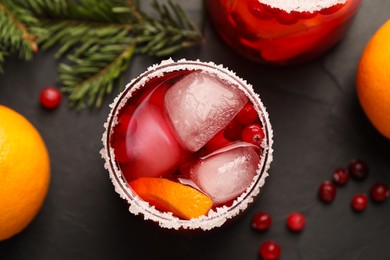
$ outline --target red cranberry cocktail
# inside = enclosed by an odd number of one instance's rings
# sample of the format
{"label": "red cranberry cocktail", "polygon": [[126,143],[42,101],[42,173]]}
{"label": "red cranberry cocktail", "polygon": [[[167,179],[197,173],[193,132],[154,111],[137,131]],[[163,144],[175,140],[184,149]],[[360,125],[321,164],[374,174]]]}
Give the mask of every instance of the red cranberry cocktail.
{"label": "red cranberry cocktail", "polygon": [[245,56],[256,61],[274,64],[288,64],[301,62],[313,59],[327,50],[341,40],[348,28],[354,15],[358,10],[361,0],[303,0],[299,1],[287,0],[207,0],[209,15],[218,32],[229,45]]}
{"label": "red cranberry cocktail", "polygon": [[200,229],[207,230],[220,226],[246,209],[258,194],[266,176],[272,157],[272,131],[267,112],[258,95],[254,93],[252,87],[229,70],[211,63],[183,60],[176,62],[167,60],[158,65],[150,67],[147,71],[129,83],[126,88],[114,101],[111,112],[105,125],[106,131],[103,137],[104,148],[101,153],[106,162],[105,166],[109,171],[115,189],[130,205],[129,211],[135,214],[142,214],[144,218],[157,222],[161,227],[168,228]]}

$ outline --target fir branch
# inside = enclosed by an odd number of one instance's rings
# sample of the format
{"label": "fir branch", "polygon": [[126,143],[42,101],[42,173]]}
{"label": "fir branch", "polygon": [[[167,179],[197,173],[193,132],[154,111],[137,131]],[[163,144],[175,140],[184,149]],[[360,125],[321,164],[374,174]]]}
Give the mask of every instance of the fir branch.
{"label": "fir branch", "polygon": [[[14,53],[18,51],[21,58],[28,60],[32,58],[32,53],[38,51],[38,46],[36,40],[36,35],[45,33],[45,31],[38,27],[38,20],[27,9],[21,8],[13,0],[1,0],[0,3],[0,48],[5,52]],[[1,56],[1,61],[4,61],[4,53]]]}
{"label": "fir branch", "polygon": [[[13,31],[19,31],[20,37],[15,39],[22,44],[29,44],[24,52],[26,58],[31,56],[31,52],[36,50],[34,46],[38,43],[42,49],[57,47],[55,58],[65,58],[66,60],[59,65],[58,76],[62,91],[69,94],[70,105],[80,109],[87,105],[91,107],[99,107],[102,103],[104,96],[112,91],[115,82],[128,67],[134,54],[145,54],[159,57],[169,55],[180,50],[203,42],[203,37],[200,31],[186,16],[180,6],[168,0],[167,4],[162,4],[155,0],[152,5],[157,15],[149,15],[141,11],[137,0],[112,0],[108,1],[94,0],[0,0],[0,35],[13,35],[0,42],[0,66],[7,52],[7,45],[16,46]],[[12,31],[4,32],[4,26]],[[8,10],[10,6],[14,9],[9,12],[3,10]],[[6,21],[6,26],[2,25],[2,21]]]}

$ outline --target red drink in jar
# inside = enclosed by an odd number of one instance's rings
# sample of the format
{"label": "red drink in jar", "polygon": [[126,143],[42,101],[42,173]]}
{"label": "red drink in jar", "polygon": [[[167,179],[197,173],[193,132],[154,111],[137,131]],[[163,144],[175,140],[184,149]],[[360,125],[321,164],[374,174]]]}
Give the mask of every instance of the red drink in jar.
{"label": "red drink in jar", "polygon": [[127,85],[126,89],[116,98],[106,124],[106,131],[103,137],[104,148],[101,153],[106,162],[105,167],[108,169],[116,191],[130,204],[130,211],[135,214],[143,214],[145,218],[157,222],[161,227],[208,230],[220,226],[246,209],[258,194],[266,176],[272,157],[272,129],[264,106],[250,85],[225,68],[209,63],[182,60],[177,62],[169,60],[154,66]]}
{"label": "red drink in jar", "polygon": [[315,58],[340,41],[346,32],[362,0],[245,0],[207,0],[209,15],[218,32],[227,43],[237,51],[249,58],[256,61],[280,65],[303,62]]}

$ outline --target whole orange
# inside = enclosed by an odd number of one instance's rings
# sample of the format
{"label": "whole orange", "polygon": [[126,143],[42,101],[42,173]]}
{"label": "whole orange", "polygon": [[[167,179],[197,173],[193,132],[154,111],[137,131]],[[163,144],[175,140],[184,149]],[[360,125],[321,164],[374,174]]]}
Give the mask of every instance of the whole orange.
{"label": "whole orange", "polygon": [[390,20],[388,20],[374,35],[364,49],[358,68],[357,75],[357,92],[360,103],[366,115],[378,131],[386,137],[390,139]]}
{"label": "whole orange", "polygon": [[50,179],[50,165],[48,152],[43,140],[38,132],[32,124],[24,117],[10,108],[0,105],[0,240],[4,240],[9,238],[22,231],[34,219],[42,205],[47,193]]}

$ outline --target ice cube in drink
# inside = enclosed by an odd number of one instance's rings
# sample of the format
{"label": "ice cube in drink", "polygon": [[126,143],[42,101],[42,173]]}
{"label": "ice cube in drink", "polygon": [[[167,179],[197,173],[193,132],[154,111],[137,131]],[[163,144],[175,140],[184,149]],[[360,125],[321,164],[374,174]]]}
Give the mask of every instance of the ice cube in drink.
{"label": "ice cube in drink", "polygon": [[[244,210],[257,194],[267,175],[267,170],[272,159],[272,131],[265,108],[251,87],[228,70],[210,63],[187,61],[166,61],[158,66],[153,67],[129,84],[114,102],[106,126],[107,131],[103,139],[105,147],[102,153],[116,190],[130,205],[130,211],[135,214],[142,213],[145,218],[158,222],[160,226],[168,228],[210,229],[221,225]],[[241,126],[234,129],[236,138],[232,139],[232,130],[228,127],[234,123]],[[246,129],[255,126],[262,132],[249,132],[249,138]],[[239,137],[245,132],[245,136]]]}

